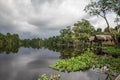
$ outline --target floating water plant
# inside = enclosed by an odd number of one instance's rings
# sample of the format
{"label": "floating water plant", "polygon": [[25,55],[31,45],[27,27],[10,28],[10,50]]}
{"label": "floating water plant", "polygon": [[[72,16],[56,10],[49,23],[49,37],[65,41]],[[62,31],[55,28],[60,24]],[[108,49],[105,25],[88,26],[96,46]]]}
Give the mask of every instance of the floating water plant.
{"label": "floating water plant", "polygon": [[50,66],[51,68],[62,71],[69,71],[67,72],[74,71],[85,70],[90,68],[91,66],[92,68],[92,64],[93,66],[95,62],[93,57],[95,57],[94,53],[90,52],[86,51],[88,52],[86,52],[80,56],[76,57],[72,57],[71,59],[65,59],[59,60],[54,64]]}
{"label": "floating water plant", "polygon": [[106,65],[109,69],[109,74],[112,74],[120,72],[120,58],[111,58],[101,57],[97,57],[96,60],[96,66],[98,67],[102,67]]}
{"label": "floating water plant", "polygon": [[110,54],[114,56],[120,56],[120,48],[110,47],[106,47],[105,49],[104,47],[104,52],[108,54]]}
{"label": "floating water plant", "polygon": [[59,80],[60,76],[60,74],[56,74],[48,76],[45,74],[42,75],[42,76],[37,79],[38,80]]}
{"label": "floating water plant", "polygon": [[100,56],[95,55],[94,53],[90,51],[86,51],[85,53],[77,57],[73,57],[69,59],[63,59],[59,60],[54,64],[49,66],[52,68],[56,70],[65,71],[72,72],[70,71],[75,71],[86,70],[90,68],[92,68],[93,64],[95,67],[96,68],[100,68],[104,66],[107,66],[109,68],[107,72],[107,73],[112,74],[120,72],[120,64],[119,60],[120,62],[120,57],[116,58],[112,58]]}

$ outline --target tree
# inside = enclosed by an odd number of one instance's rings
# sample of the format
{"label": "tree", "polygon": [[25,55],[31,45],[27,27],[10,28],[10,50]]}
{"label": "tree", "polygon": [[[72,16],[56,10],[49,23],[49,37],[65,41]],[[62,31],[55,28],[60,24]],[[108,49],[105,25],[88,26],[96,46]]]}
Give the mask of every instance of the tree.
{"label": "tree", "polygon": [[95,29],[94,28],[90,23],[88,20],[82,19],[82,21],[77,21],[79,22],[75,23],[73,29],[72,29],[74,33],[79,33],[77,34],[82,33],[92,34],[93,33]]}
{"label": "tree", "polygon": [[110,10],[109,5],[108,7],[109,3],[109,0],[99,0],[95,2],[90,1],[92,2],[86,6],[84,10],[90,14],[91,15],[96,15],[102,17],[106,22],[109,32],[110,32],[110,26],[108,20],[106,16],[107,14]]}
{"label": "tree", "polygon": [[60,36],[60,40],[62,37],[62,41],[60,42],[66,42],[65,45],[66,43],[69,47],[69,44],[72,40],[72,33],[71,28],[72,27],[68,26],[64,29],[60,30],[61,35]]}
{"label": "tree", "polygon": [[101,28],[97,28],[96,32],[97,31],[98,32],[102,32],[102,29]]}
{"label": "tree", "polygon": [[117,25],[115,28],[115,29],[119,34],[120,32],[120,25]]}
{"label": "tree", "polygon": [[107,26],[104,30],[104,32],[109,32],[109,30]]}
{"label": "tree", "polygon": [[60,32],[62,36],[65,36],[67,34],[71,34],[71,31],[70,26],[68,26],[64,29],[61,29]]}

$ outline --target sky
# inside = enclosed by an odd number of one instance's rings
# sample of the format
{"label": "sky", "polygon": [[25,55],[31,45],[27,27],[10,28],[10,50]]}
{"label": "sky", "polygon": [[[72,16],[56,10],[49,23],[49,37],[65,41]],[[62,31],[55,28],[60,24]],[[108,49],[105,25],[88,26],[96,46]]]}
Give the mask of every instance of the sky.
{"label": "sky", "polygon": [[[87,13],[84,10],[85,6],[91,1],[89,0],[0,0],[0,33],[6,34],[7,33],[15,33],[19,34],[20,38],[38,38],[36,37],[43,38],[47,38],[53,36],[59,35],[60,34],[59,31],[67,26],[73,26],[74,23],[78,21],[81,21],[81,19],[85,19],[89,20],[94,27],[97,28],[99,27],[103,29],[107,26],[104,20],[104,19],[101,18],[96,16],[91,16]],[[117,16],[113,13],[109,13],[107,16],[109,23],[110,21],[110,26],[113,27],[117,24],[115,23],[114,22],[114,18]]]}

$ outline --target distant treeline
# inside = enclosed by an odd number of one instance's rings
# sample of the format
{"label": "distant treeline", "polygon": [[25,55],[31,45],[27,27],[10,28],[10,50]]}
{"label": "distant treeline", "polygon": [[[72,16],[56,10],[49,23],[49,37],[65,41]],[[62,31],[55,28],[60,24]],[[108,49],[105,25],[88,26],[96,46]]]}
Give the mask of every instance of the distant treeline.
{"label": "distant treeline", "polygon": [[18,52],[19,47],[28,47],[37,48],[41,48],[43,45],[43,40],[38,38],[36,39],[37,38],[31,39],[20,39],[18,34],[13,34],[9,33],[5,34],[0,33],[0,52],[4,52],[8,53],[13,52],[14,53]]}
{"label": "distant treeline", "polygon": [[[12,34],[8,33],[5,35],[1,33],[0,34],[0,52],[4,52],[5,50],[6,53],[13,52],[17,52],[19,47],[20,41],[18,34]],[[14,47],[14,48],[13,49],[13,47]]]}

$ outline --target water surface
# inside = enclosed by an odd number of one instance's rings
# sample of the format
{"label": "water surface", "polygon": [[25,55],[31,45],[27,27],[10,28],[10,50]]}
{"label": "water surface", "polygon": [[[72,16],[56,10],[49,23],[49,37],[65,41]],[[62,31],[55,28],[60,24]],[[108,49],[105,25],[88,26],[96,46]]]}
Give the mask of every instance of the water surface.
{"label": "water surface", "polygon": [[61,57],[61,53],[59,52],[57,52],[50,50],[42,48],[41,49],[25,48],[21,47],[18,51],[17,53],[12,53],[12,52],[8,54],[7,54],[4,52],[0,53],[0,80],[37,80],[37,77],[43,74],[48,74],[46,75],[55,74],[61,74],[61,76],[60,80],[104,80],[106,77],[107,76],[101,73],[96,72],[92,70],[88,70],[84,72],[80,71],[76,72],[71,72],[71,73],[56,71],[50,68],[49,69],[49,65],[54,64],[56,60],[57,60]]}

